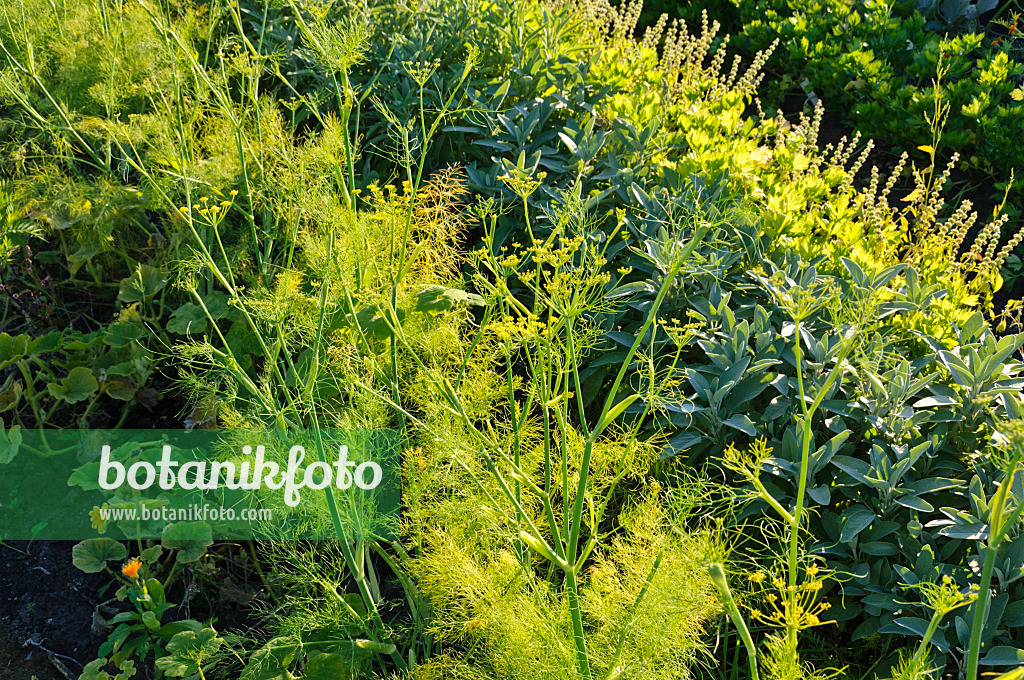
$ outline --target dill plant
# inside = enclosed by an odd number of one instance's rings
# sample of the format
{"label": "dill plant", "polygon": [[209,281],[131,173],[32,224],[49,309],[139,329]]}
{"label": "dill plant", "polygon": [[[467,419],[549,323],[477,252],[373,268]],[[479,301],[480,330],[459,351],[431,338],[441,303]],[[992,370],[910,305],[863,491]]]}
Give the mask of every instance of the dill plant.
{"label": "dill plant", "polygon": [[[476,286],[486,301],[481,322],[454,360],[424,354],[408,331],[408,320],[392,326],[393,335],[419,369],[411,403],[392,399],[393,389],[376,392],[428,438],[412,461],[417,476],[434,467],[424,449],[443,449],[449,474],[471,488],[443,493],[470,498],[480,516],[468,524],[449,502],[428,501],[415,480],[410,491],[420,504],[438,507],[416,513],[422,551],[412,566],[423,589],[436,599],[435,614],[445,620],[437,634],[461,640],[487,630],[502,650],[495,655],[469,654],[501,676],[566,677],[565,662],[571,663],[578,677],[649,677],[657,658],[663,665],[679,653],[660,631],[690,628],[709,612],[705,594],[666,593],[666,579],[697,567],[691,554],[696,545],[684,550],[670,530],[671,514],[657,503],[657,492],[633,512],[621,513],[610,532],[602,528],[626,478],[639,484],[657,449],[638,440],[639,426],[656,401],[655,385],[635,419],[622,426],[617,421],[642,395],[620,391],[654,331],[662,325],[657,313],[685,261],[712,226],[696,213],[685,224],[671,224],[661,245],[665,262],[659,293],[598,410],[587,414],[579,371],[582,358],[598,337],[595,315],[612,312],[619,293],[606,267],[608,242],[597,243],[588,238],[585,201],[568,190],[558,213],[549,216],[550,232],[512,250],[496,245],[496,215],[486,205],[480,213],[484,223],[484,247],[472,253]],[[514,166],[505,180],[523,200],[525,223],[530,225],[528,198],[538,181]],[[668,619],[642,632],[633,629],[630,612]],[[666,599],[683,604],[676,616],[655,606]],[[485,407],[496,401],[502,406],[499,418]],[[540,653],[538,636],[553,642]],[[506,597],[492,590],[505,581]],[[641,642],[645,635],[669,647]],[[460,551],[460,534],[472,547]],[[643,531],[623,529],[638,521]],[[660,673],[685,673],[663,667]]]}
{"label": "dill plant", "polygon": [[1024,458],[1024,424],[1019,420],[1013,420],[1002,424],[1003,449],[997,452],[996,463],[1003,475],[1002,481],[987,505],[989,512],[987,534],[982,545],[983,561],[977,601],[973,606],[970,638],[968,649],[966,676],[969,680],[977,680],[983,632],[987,622],[992,580],[997,552],[1001,544],[1015,531],[1024,511],[1024,501],[1015,495],[1019,493],[1020,485],[1017,481],[1017,474],[1024,475],[1021,463]]}
{"label": "dill plant", "polygon": [[[353,115],[372,92],[371,87],[356,96],[346,75],[366,41],[367,29],[355,16],[349,25],[328,27],[317,14],[303,30],[335,85],[337,116],[313,110],[322,130],[307,141],[298,141],[274,103],[261,95],[263,76],[284,77],[268,66],[268,57],[245,35],[237,6],[225,14],[237,31],[221,48],[202,54],[192,49],[190,34],[165,6],[140,3],[162,51],[175,57],[165,91],[151,101],[153,112],[124,122],[109,120],[98,123],[124,166],[142,180],[154,202],[166,210],[182,241],[177,280],[208,331],[194,334],[173,348],[182,364],[183,383],[195,403],[212,405],[218,421],[237,428],[320,429],[325,426],[389,427],[392,415],[345,389],[362,366],[352,364],[336,337],[342,336],[368,351],[375,351],[377,340],[362,334],[357,319],[362,308],[394,309],[415,299],[403,277],[415,266],[419,282],[431,277],[442,257],[454,226],[425,213],[452,199],[452,189],[425,192],[438,200],[421,204],[423,165],[407,185],[402,210],[382,208],[364,217],[357,208],[354,176],[358,115]],[[372,540],[372,533],[349,535],[348,513],[328,491],[321,509],[335,528],[340,557],[325,576],[306,585],[320,595],[333,593],[346,618],[340,632],[365,639],[361,647],[388,657],[396,670],[415,662],[418,639],[407,640],[408,655],[394,644],[392,627],[383,621],[381,588],[369,554],[382,551]],[[317,613],[313,598],[297,599],[281,626],[284,632],[314,634],[314,621],[335,620]],[[444,118],[443,110],[417,140],[421,149]],[[358,591],[354,599],[334,590],[350,578]],[[98,165],[103,161],[84,137],[77,140]],[[24,70],[45,93],[45,85],[28,66]],[[411,253],[406,249],[414,232],[420,247]],[[285,563],[309,559],[295,552]],[[324,454],[318,435],[317,455]],[[238,318],[227,327],[225,317]]]}
{"label": "dill plant", "polygon": [[[762,597],[769,610],[766,614],[754,608],[751,615],[757,621],[780,629],[780,633],[767,636],[759,657],[767,677],[789,680],[826,677],[826,673],[811,670],[801,663],[798,648],[800,632],[823,624],[830,604],[818,598],[826,579],[817,577],[821,567],[803,556],[801,543],[809,513],[806,503],[807,484],[811,450],[814,443],[813,418],[833,386],[849,368],[847,361],[856,345],[856,321],[840,331],[838,339],[828,350],[828,358],[833,364],[813,395],[805,388],[802,323],[828,305],[834,292],[827,284],[801,285],[778,271],[772,277],[758,277],[793,321],[793,350],[799,406],[796,421],[800,436],[799,472],[795,500],[789,507],[783,506],[761,480],[762,471],[771,456],[771,448],[760,438],[743,452],[731,444],[723,454],[721,462],[753,487],[748,498],[762,500],[777,514],[784,527],[784,554],[778,558],[781,576],[755,572],[749,579],[756,584],[766,583]],[[718,586],[728,604],[733,600],[722,574]],[[746,641],[745,625],[740,619],[736,625]],[[748,653],[754,656],[753,644],[747,641]],[[752,674],[757,677],[756,665],[751,657]],[[843,310],[833,309],[833,314],[841,314]]]}

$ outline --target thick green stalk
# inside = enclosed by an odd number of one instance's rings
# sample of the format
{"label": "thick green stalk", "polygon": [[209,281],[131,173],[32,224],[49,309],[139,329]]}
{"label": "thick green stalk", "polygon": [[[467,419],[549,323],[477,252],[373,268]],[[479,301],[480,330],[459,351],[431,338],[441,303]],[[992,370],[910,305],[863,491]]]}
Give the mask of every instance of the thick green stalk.
{"label": "thick green stalk", "polygon": [[966,676],[967,680],[977,680],[981,646],[981,639],[987,616],[990,598],[990,589],[996,554],[996,549],[991,546],[986,546],[978,600],[974,604],[974,613],[972,619],[971,637],[968,648],[968,666]]}
{"label": "thick green stalk", "polygon": [[[325,490],[327,496],[328,506],[333,526],[347,566],[357,585],[364,605],[371,616],[376,628],[386,634],[386,630],[377,609],[377,604],[371,595],[365,576],[350,547],[342,525],[335,495],[332,486],[328,484]],[[322,436],[322,432],[314,411],[313,418],[313,424],[316,441],[316,450],[318,462],[326,462],[326,458]],[[406,663],[401,654],[395,651],[390,654],[397,667],[403,670],[407,668]],[[359,559],[361,564],[363,557],[360,551]],[[384,638],[390,645],[390,639]]]}
{"label": "thick green stalk", "polygon": [[985,553],[978,600],[975,602],[968,656],[967,680],[977,680],[981,646],[981,637],[986,623],[991,592],[991,581],[998,549],[1003,540],[1019,520],[1024,509],[1024,499],[1019,500],[1009,515],[1003,515],[1008,511],[1007,499],[1014,481],[1019,463],[1024,455],[1024,451],[1018,449],[1008,466],[1005,478],[991,500],[992,511],[989,526],[989,537],[984,549]]}
{"label": "thick green stalk", "polygon": [[585,678],[591,678],[590,666],[583,636],[582,613],[579,607],[578,585],[576,581],[576,558],[581,530],[583,507],[590,476],[589,471],[594,444],[609,423],[606,417],[611,410],[620,385],[641,343],[653,324],[659,310],[675,278],[685,261],[701,241],[710,226],[701,226],[681,252],[676,255],[668,271],[654,302],[648,311],[647,317],[632,346],[623,361],[603,406],[597,424],[586,439],[580,466],[579,476],[569,529],[569,538],[565,552],[568,564],[572,565],[565,573],[575,637],[577,636],[577,653],[580,673]]}
{"label": "thick green stalk", "polygon": [[[853,343],[844,338],[841,342],[845,342],[836,358],[836,363],[820,388],[810,406],[807,405],[802,371],[803,355],[801,344],[800,319],[795,319],[794,352],[798,390],[802,414],[801,425],[802,433],[800,469],[795,506],[792,515],[785,516],[789,522],[789,540],[787,560],[788,587],[795,588],[797,579],[799,548],[799,533],[805,511],[805,502],[807,482],[809,474],[809,455],[813,437],[812,418],[832,385],[839,377],[842,371],[842,365],[852,348]],[[787,635],[791,645],[795,646],[797,630],[791,625],[787,625]]]}
{"label": "thick green stalk", "polygon": [[578,671],[583,678],[589,680],[592,676],[582,621],[582,613],[579,598],[578,587],[575,568],[569,568],[564,570],[566,575],[566,586],[572,620],[574,639],[576,648]]}
{"label": "thick green stalk", "polygon": [[744,620],[739,611],[727,582],[722,566],[718,563],[713,563],[708,567],[712,581],[718,589],[727,612],[738,632],[747,650],[751,676],[752,680],[759,680],[757,664],[757,650]]}

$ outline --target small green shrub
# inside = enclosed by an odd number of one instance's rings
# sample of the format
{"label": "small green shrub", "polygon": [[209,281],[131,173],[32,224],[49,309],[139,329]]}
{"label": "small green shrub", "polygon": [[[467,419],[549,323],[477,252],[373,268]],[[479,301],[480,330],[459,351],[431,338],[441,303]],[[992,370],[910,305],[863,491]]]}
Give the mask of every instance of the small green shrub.
{"label": "small green shrub", "polygon": [[779,75],[775,86],[764,93],[775,107],[784,95],[797,90],[823,100],[831,110],[846,111],[859,132],[895,149],[912,149],[931,142],[929,116],[935,96],[951,111],[941,148],[944,155],[960,154],[968,167],[984,177],[1006,182],[1017,165],[1017,151],[1024,142],[1024,106],[1020,81],[1024,66],[1020,61],[1020,47],[1015,32],[1000,38],[979,29],[977,22],[987,3],[969,4],[973,17],[949,10],[969,3],[873,3],[853,5],[829,0],[786,0],[766,3],[737,0],[743,37],[738,43],[757,50],[777,39],[785,46],[784,58],[769,67]]}

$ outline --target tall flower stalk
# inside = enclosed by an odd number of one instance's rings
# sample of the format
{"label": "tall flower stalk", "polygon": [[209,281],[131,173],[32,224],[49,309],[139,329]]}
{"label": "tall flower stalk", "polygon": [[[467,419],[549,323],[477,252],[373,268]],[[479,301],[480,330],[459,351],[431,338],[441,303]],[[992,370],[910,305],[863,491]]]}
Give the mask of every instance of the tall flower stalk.
{"label": "tall flower stalk", "polygon": [[998,550],[1017,524],[1024,510],[1024,499],[1015,498],[1012,489],[1017,473],[1024,474],[1021,465],[1024,454],[1024,422],[1013,421],[1005,425],[1009,439],[1008,445],[1013,453],[1001,461],[1004,475],[1003,480],[994,494],[989,505],[991,513],[988,526],[988,536],[982,545],[983,563],[978,595],[978,600],[974,603],[967,663],[966,680],[977,680],[983,632],[986,626],[991,595],[991,584]]}

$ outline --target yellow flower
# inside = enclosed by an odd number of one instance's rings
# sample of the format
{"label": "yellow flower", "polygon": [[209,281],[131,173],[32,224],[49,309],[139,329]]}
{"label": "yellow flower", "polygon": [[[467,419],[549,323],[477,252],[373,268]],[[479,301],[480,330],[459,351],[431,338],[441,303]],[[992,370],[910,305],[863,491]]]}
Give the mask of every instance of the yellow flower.
{"label": "yellow flower", "polygon": [[921,198],[924,194],[923,190],[920,187],[916,188],[906,196],[900,200],[904,202],[912,202],[917,200]]}
{"label": "yellow flower", "polygon": [[137,558],[134,558],[122,567],[122,573],[129,578],[136,578],[142,565],[141,561]]}
{"label": "yellow flower", "polygon": [[748,574],[748,581],[758,584],[763,583],[767,577],[765,573],[760,571]]}
{"label": "yellow flower", "polygon": [[101,534],[105,533],[107,521],[101,514],[101,508],[95,506],[89,514],[90,515],[92,528],[96,529]]}

